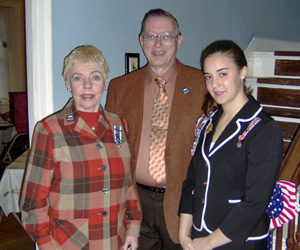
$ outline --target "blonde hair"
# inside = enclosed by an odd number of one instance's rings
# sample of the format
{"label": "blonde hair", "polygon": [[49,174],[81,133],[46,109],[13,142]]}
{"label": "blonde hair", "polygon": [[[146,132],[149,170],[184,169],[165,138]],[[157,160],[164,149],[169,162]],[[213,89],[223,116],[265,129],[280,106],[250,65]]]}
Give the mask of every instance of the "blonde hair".
{"label": "blonde hair", "polygon": [[65,81],[69,80],[68,79],[68,74],[71,68],[77,63],[90,63],[99,65],[103,70],[104,76],[106,81],[108,78],[109,72],[109,68],[105,59],[101,51],[95,47],[91,45],[82,45],[73,49],[64,59],[63,69],[62,74]]}

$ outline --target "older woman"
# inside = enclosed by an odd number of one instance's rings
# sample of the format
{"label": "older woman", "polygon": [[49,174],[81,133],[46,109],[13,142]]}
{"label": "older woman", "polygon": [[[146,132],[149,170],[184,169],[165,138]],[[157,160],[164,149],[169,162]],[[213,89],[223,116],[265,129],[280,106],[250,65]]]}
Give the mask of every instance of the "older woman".
{"label": "older woman", "polygon": [[107,85],[109,69],[101,52],[95,47],[89,45],[76,47],[64,60],[63,75],[67,88],[73,95],[63,109],[45,118],[37,123],[33,134],[32,145],[23,187],[20,204],[23,225],[29,234],[35,239],[41,250],[62,249],[137,249],[140,224],[140,217],[136,193],[132,185],[130,170],[130,149],[126,134],[126,122],[115,114],[103,110],[100,101],[104,90]]}

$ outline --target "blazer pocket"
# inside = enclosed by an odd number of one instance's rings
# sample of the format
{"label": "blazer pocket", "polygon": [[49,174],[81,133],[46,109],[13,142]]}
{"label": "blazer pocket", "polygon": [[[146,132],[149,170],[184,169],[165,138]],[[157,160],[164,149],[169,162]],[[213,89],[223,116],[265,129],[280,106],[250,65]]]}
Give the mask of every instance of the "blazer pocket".
{"label": "blazer pocket", "polygon": [[88,249],[89,247],[88,224],[88,219],[83,219],[65,220],[61,220],[53,218],[54,227],[52,233],[54,238],[59,245],[62,249],[73,249],[71,250],[80,249]]}

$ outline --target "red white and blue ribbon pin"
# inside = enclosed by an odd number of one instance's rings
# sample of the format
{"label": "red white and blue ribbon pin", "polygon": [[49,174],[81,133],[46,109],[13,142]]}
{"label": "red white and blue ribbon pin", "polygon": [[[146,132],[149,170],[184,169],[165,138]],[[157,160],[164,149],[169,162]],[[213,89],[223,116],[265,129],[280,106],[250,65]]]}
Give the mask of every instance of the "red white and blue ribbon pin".
{"label": "red white and blue ribbon pin", "polygon": [[193,156],[196,150],[200,135],[202,128],[203,130],[203,125],[206,124],[206,123],[209,119],[210,118],[204,115],[200,116],[202,117],[199,117],[196,123],[194,130],[194,139],[193,146],[191,150],[191,155]]}
{"label": "red white and blue ribbon pin", "polygon": [[115,125],[114,126],[114,140],[116,144],[120,146],[120,145],[122,142],[122,130],[121,126]]}
{"label": "red white and blue ribbon pin", "polygon": [[244,134],[239,135],[238,140],[237,147],[240,148],[242,147],[242,142],[250,131],[261,121],[261,118],[257,117],[256,118],[252,120],[250,124],[249,124],[247,128],[243,133]]}

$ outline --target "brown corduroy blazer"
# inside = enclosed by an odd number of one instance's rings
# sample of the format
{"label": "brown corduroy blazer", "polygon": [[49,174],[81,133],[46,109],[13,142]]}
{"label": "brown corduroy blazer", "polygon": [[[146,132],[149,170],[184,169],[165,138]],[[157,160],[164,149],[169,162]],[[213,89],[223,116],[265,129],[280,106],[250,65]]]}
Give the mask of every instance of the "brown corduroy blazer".
{"label": "brown corduroy blazer", "polygon": [[[197,118],[203,114],[202,106],[206,92],[206,89],[202,72],[200,70],[190,67],[184,65],[177,60],[178,70],[174,94],[169,122],[166,151],[165,155],[166,161],[166,191],[164,199],[164,211],[165,219],[168,231],[171,238],[174,242],[179,243],[178,233],[179,225],[179,220],[178,211],[181,194],[182,184],[186,177],[187,170],[191,159],[191,155],[190,151],[193,145],[194,133],[194,128]],[[115,113],[122,117],[127,121],[129,130],[129,139],[132,150],[131,169],[134,182],[135,184],[135,177],[136,161],[138,154],[143,117],[144,91],[145,79],[149,66],[147,65],[142,68],[126,75],[111,80],[108,90],[106,106],[105,109]],[[183,92],[184,88],[189,90],[188,95]]]}

